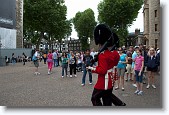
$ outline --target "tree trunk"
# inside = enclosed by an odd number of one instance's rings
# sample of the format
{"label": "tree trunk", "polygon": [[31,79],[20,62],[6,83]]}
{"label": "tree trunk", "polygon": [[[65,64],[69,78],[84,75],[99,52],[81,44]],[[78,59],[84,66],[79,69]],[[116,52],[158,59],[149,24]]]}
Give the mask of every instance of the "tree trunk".
{"label": "tree trunk", "polygon": [[42,32],[41,31],[40,36],[38,40],[38,42],[36,46],[36,49],[39,49],[39,44],[40,46],[41,41],[44,37],[44,32]]}

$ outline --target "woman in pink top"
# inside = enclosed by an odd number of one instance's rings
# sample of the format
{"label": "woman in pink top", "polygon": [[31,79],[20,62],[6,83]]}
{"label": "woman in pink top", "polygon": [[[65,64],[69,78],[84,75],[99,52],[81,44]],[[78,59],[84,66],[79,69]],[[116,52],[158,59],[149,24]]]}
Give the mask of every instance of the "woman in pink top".
{"label": "woman in pink top", "polygon": [[47,56],[48,69],[48,75],[52,74],[51,73],[52,68],[53,64],[53,55],[50,49],[49,52]]}
{"label": "woman in pink top", "polygon": [[140,49],[136,51],[137,55],[137,56],[134,61],[135,61],[134,69],[135,71],[136,79],[137,91],[136,89],[135,94],[142,95],[143,93],[142,89],[143,85],[142,80],[143,82],[143,72],[144,62],[144,58],[145,57],[141,56],[142,50],[140,50]]}

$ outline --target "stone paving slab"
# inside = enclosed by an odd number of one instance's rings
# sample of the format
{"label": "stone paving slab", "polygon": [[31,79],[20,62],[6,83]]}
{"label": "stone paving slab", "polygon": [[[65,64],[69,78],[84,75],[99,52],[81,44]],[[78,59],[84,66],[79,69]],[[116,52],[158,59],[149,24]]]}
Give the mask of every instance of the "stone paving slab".
{"label": "stone paving slab", "polygon": [[[47,65],[41,62],[39,69],[40,75],[34,75],[34,66],[31,62],[27,62],[25,66],[22,65],[22,63],[16,63],[16,65],[11,65],[3,67],[0,67],[0,106],[26,107],[33,107],[31,106],[38,107],[66,107],[64,106],[73,107],[88,107],[92,106],[91,97],[94,85],[89,85],[88,74],[86,77],[86,85],[83,87],[81,86],[82,72],[77,72],[77,78],[73,77],[73,78],[66,77],[61,79],[61,67],[57,67],[53,68],[53,72],[51,75],[47,75]],[[161,98],[162,96],[160,92],[160,76],[156,74],[156,85],[157,89],[149,88],[151,89],[146,89],[146,85],[143,86],[144,96],[138,96],[133,93],[137,89],[132,86],[131,81],[125,82],[125,91],[118,90],[114,90],[113,93],[126,103],[126,107],[157,108],[161,108],[162,103]],[[95,85],[97,78],[97,74],[93,74],[93,82]]]}

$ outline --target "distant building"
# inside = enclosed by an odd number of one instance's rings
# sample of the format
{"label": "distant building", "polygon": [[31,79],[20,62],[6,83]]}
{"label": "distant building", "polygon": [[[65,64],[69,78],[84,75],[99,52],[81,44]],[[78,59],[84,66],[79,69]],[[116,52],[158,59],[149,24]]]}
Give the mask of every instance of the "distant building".
{"label": "distant building", "polygon": [[143,10],[144,20],[144,31],[143,36],[144,34],[144,38],[146,41],[146,45],[147,47],[150,46],[155,48],[160,47],[160,0],[144,0],[144,6]]}
{"label": "distant building", "polygon": [[76,39],[67,41],[68,47],[69,52],[70,51],[74,51],[72,52],[77,51],[81,51],[82,47],[81,49],[81,43],[79,39],[75,40]]}
{"label": "distant building", "polygon": [[126,47],[133,46],[138,46],[140,44],[146,44],[143,34],[143,32],[140,32],[140,29],[135,29],[135,32],[133,32],[129,33],[129,34],[126,40],[126,45],[125,43]]}

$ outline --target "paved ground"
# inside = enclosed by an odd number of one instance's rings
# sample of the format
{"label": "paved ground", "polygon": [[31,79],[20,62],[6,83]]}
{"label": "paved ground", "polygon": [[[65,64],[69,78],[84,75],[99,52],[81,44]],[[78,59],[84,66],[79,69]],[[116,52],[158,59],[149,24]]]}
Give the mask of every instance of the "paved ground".
{"label": "paved ground", "polygon": [[[33,74],[34,65],[29,61],[24,67],[21,62],[15,65],[11,65],[4,67],[0,67],[0,106],[12,106],[19,107],[24,106],[29,107],[33,106],[42,107],[67,106],[79,106],[84,107],[93,106],[90,100],[93,88],[93,85],[88,85],[88,75],[86,78],[86,84],[83,88],[81,85],[82,72],[77,72],[77,78],[61,78],[61,67],[53,68],[53,74],[47,76],[47,65],[40,63],[40,67],[39,70],[41,74],[37,76]],[[160,80],[160,76],[156,74],[156,85],[157,89],[149,88],[151,89],[146,89],[146,85],[143,86],[144,96],[138,96],[133,93],[137,89],[132,86],[131,81],[125,82],[125,91],[118,90],[112,92],[116,95],[128,105],[125,107],[137,107],[152,108],[156,108],[161,107],[162,103],[161,89]],[[97,79],[97,75],[93,73],[93,80],[95,85]]]}

